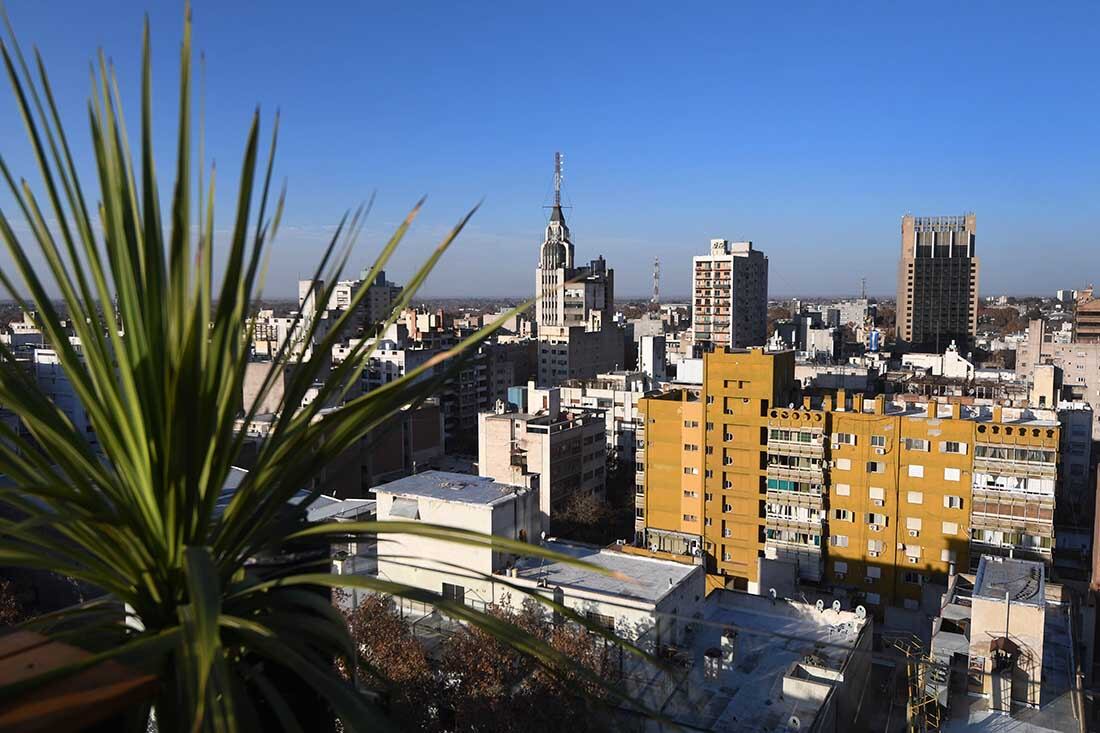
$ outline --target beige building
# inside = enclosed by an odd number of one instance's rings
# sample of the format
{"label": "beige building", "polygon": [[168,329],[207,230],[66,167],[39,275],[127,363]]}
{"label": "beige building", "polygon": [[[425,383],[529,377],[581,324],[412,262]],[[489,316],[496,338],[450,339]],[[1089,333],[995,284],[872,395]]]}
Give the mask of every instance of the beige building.
{"label": "beige building", "polygon": [[767,340],[768,260],[762,252],[753,249],[752,242],[732,242],[722,239],[711,239],[709,254],[693,257],[692,300],[692,318],[693,338],[694,344],[711,344],[714,348],[763,346]]}
{"label": "beige building", "polygon": [[1092,408],[1093,414],[1092,436],[1096,440],[1100,440],[1100,341],[1088,343],[1075,342],[1067,343],[1056,341],[1053,332],[1048,329],[1045,321],[1037,319],[1029,322],[1026,340],[1017,348],[1016,374],[1034,382],[1041,373],[1041,364],[1052,364],[1062,369],[1062,399],[1087,402]]}
{"label": "beige building", "polygon": [[538,390],[526,412],[511,412],[512,407],[500,401],[495,412],[478,415],[478,467],[480,475],[490,477],[502,483],[534,487],[539,490],[539,506],[545,530],[554,513],[563,510],[572,497],[581,494],[603,495],[605,487],[606,447],[604,415],[595,412],[562,410],[559,389]]}
{"label": "beige building", "polygon": [[897,288],[897,339],[911,350],[941,353],[953,340],[965,354],[976,334],[978,302],[978,259],[975,253],[976,216],[972,213],[961,216],[917,217],[906,215],[902,218],[901,252]]}

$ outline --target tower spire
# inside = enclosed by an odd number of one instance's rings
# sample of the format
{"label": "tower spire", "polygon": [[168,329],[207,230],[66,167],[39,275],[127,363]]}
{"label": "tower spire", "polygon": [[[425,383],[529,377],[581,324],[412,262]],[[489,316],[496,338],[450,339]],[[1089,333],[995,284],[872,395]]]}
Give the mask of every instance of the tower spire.
{"label": "tower spire", "polygon": [[561,152],[555,152],[555,159],[554,184],[554,207],[561,207],[561,188],[562,178],[563,156]]}

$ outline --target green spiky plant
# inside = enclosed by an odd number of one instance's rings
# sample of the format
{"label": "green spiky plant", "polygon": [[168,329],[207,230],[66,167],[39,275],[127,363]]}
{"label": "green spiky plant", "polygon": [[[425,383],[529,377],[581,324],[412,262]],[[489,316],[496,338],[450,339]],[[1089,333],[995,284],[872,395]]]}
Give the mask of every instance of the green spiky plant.
{"label": "green spiky plant", "polygon": [[[353,347],[347,359],[326,376],[321,358],[304,360],[292,371],[274,429],[224,512],[215,505],[246,436],[235,430],[251,335],[250,313],[260,288],[267,246],[277,231],[284,195],[270,203],[276,133],[272,133],[267,162],[259,171],[259,113],[248,131],[233,222],[220,286],[214,286],[214,174],[204,188],[201,172],[192,198],[191,21],[187,12],[181,52],[176,172],[167,216],[162,216],[152,145],[152,105],[148,21],[144,34],[139,160],[132,157],[114,69],[99,54],[88,109],[99,201],[90,201],[80,181],[43,63],[37,53],[29,65],[10,28],[0,50],[42,179],[44,200],[0,162],[0,170],[31,233],[29,248],[0,211],[0,230],[22,284],[0,271],[0,282],[26,313],[34,313],[94,428],[94,441],[80,431],[25,372],[9,349],[0,347],[0,404],[20,416],[24,432],[0,422],[0,501],[19,518],[0,520],[0,564],[53,571],[98,588],[104,598],[34,620],[31,626],[95,651],[86,660],[0,688],[0,699],[9,701],[107,659],[120,659],[157,673],[160,687],[153,703],[161,731],[255,729],[263,710],[291,731],[308,725],[286,695],[288,688],[308,689],[320,699],[318,715],[338,719],[350,731],[386,726],[385,717],[338,672],[336,662],[356,655],[343,617],[317,589],[354,586],[431,603],[449,616],[497,635],[554,673],[584,674],[554,649],[497,618],[427,592],[369,577],[332,576],[326,569],[264,578],[246,561],[277,554],[290,544],[390,530],[569,561],[532,545],[413,522],[304,525],[305,504],[287,504],[325,465],[404,406],[422,400],[435,384],[420,377],[480,342],[503,318],[405,377],[362,396],[353,391],[373,348],[366,339]],[[315,320],[297,324],[319,354],[328,353],[419,211],[419,203],[385,245],[347,311],[322,335]],[[316,302],[327,302],[363,223],[364,208],[343,218],[314,275]],[[449,233],[410,281],[387,322],[394,322],[473,211]],[[281,370],[272,368],[244,419],[248,423]],[[602,634],[574,612],[540,596],[536,600]],[[318,398],[295,410],[315,380],[327,376]],[[66,313],[59,312],[47,291],[48,277],[60,291]],[[36,248],[46,261],[46,271],[37,272],[29,256]],[[149,714],[146,708],[129,717],[140,730]],[[283,363],[291,357],[286,344],[273,361]]]}

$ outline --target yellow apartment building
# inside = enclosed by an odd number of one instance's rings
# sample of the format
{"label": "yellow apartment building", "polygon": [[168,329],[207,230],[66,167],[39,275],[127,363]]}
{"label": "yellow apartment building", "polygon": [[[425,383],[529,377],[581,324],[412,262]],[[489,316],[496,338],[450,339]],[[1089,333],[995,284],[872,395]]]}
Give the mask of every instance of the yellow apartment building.
{"label": "yellow apartment building", "polygon": [[1053,509],[1060,429],[1054,411],[928,403],[896,403],[839,392],[816,406],[798,398],[793,375],[793,352],[724,351],[705,354],[703,388],[675,391],[641,401],[645,424],[639,463],[637,510],[646,523],[642,541],[654,551],[703,555],[713,582],[760,593],[761,563],[772,560],[793,565],[799,581],[834,589],[873,607],[891,603],[916,609],[925,583],[942,582],[953,566],[967,572],[982,554],[1011,554],[1050,562],[1053,545]]}

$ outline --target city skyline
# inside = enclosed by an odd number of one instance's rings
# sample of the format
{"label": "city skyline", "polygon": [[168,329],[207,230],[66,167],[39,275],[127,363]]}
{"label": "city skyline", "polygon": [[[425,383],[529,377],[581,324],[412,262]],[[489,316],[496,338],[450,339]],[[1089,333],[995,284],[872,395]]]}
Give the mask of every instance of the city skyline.
{"label": "city skyline", "polygon": [[[1031,295],[1085,286],[1093,273],[1067,283],[1059,263],[1079,259],[1096,246],[1093,202],[1100,191],[1100,158],[1088,125],[1100,109],[1087,71],[1096,6],[1067,4],[1058,15],[1020,6],[995,15],[975,9],[924,7],[919,17],[892,10],[852,13],[840,24],[834,12],[805,6],[792,19],[765,9],[707,10],[708,27],[730,32],[711,41],[693,35],[698,23],[646,11],[627,18],[598,8],[535,10],[520,15],[475,8],[463,11],[325,6],[289,20],[242,6],[223,8],[201,0],[193,4],[196,27],[206,59],[207,160],[233,161],[240,152],[239,124],[260,102],[268,131],[276,108],[283,114],[277,174],[289,181],[288,209],[273,254],[266,296],[289,298],[310,269],[341,212],[377,191],[379,197],[351,267],[367,261],[422,193],[428,205],[387,271],[404,282],[450,226],[483,197],[483,206],[423,290],[423,297],[530,297],[530,271],[546,220],[555,150],[565,153],[565,194],[577,246],[614,267],[622,297],[648,296],[653,256],[661,257],[664,297],[683,298],[689,293],[691,258],[713,238],[750,239],[769,254],[771,295],[855,295],[864,276],[869,294],[887,296],[893,291],[901,216],[979,213],[983,222],[981,295]],[[41,47],[61,100],[86,97],[87,49],[99,45],[119,63],[124,102],[137,92],[134,3],[104,11],[71,3],[64,28],[56,24],[57,5],[12,7],[16,30]],[[175,112],[170,93],[181,7],[151,7],[157,130],[166,135]],[[972,30],[945,54],[929,55],[922,34],[935,29],[937,16]],[[269,40],[260,47],[240,48],[234,30],[254,22]],[[22,149],[2,151],[15,173],[30,173],[34,165]],[[88,171],[92,159],[82,136],[76,136],[77,165]],[[219,169],[219,190],[231,191],[236,172],[230,164]],[[8,140],[22,134],[17,115],[9,115],[0,129]],[[63,116],[83,132],[83,108],[63,105]],[[827,54],[814,51],[826,15],[831,22]],[[1047,40],[1042,56],[1018,52],[1039,35]],[[1038,245],[1046,255],[1025,269],[1018,262]],[[611,26],[627,44],[610,43],[604,34]],[[161,178],[168,179],[171,157],[163,156]],[[423,42],[406,42],[412,30]]]}

